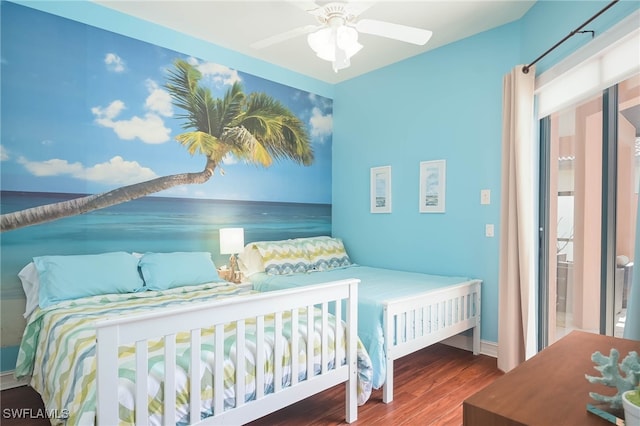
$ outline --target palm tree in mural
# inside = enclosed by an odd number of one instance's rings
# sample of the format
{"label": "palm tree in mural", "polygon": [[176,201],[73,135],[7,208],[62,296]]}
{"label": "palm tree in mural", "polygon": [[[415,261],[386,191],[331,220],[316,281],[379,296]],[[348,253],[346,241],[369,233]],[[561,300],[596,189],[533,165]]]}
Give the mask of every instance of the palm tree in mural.
{"label": "palm tree in mural", "polygon": [[176,136],[176,140],[184,146],[191,155],[205,155],[206,161],[204,169],[199,172],[170,175],[122,187],[106,192],[0,215],[1,232],[88,212],[125,202],[180,185],[205,183],[212,177],[216,168],[229,153],[244,161],[268,167],[274,160],[288,158],[302,165],[310,165],[314,158],[310,140],[303,122],[281,103],[264,93],[245,94],[240,83],[234,83],[221,98],[215,100],[209,89],[200,85],[202,74],[185,60],[177,60],[170,71],[166,87],[172,97],[174,104],[185,112],[177,117],[185,120],[183,127],[189,131]]}

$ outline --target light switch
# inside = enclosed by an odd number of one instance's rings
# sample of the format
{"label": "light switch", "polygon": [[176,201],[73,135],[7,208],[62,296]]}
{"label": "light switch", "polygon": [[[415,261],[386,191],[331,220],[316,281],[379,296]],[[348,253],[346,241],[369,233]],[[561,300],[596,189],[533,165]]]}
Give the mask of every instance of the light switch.
{"label": "light switch", "polygon": [[485,236],[488,237],[494,237],[494,225],[492,224],[486,224],[485,227]]}
{"label": "light switch", "polygon": [[486,205],[490,204],[490,190],[488,189],[485,189],[481,190],[481,203],[482,205]]}

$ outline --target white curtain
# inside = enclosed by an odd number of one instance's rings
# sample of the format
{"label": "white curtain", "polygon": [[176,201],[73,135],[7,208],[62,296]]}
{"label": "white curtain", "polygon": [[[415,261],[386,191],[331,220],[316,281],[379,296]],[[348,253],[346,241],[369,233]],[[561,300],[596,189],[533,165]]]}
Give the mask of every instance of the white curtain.
{"label": "white curtain", "polygon": [[505,372],[510,370],[536,353],[535,265],[534,182],[534,157],[535,150],[533,127],[535,121],[534,112],[534,97],[535,67],[531,67],[526,75],[522,70],[524,65],[518,65],[503,79],[503,102],[502,165],[500,245],[499,299],[498,352],[498,368]]}
{"label": "white curtain", "polygon": [[625,339],[640,340],[640,196],[637,201],[639,207],[636,219],[635,252],[632,281],[627,303],[627,308],[624,333],[622,334]]}

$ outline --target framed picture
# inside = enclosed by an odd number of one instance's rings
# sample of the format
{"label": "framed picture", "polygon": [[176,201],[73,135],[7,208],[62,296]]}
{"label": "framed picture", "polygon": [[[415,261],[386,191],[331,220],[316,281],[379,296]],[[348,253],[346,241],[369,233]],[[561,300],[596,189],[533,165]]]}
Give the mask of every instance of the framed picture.
{"label": "framed picture", "polygon": [[391,213],[392,206],[391,189],[391,166],[384,166],[371,168],[370,177],[370,193],[371,213]]}
{"label": "framed picture", "polygon": [[420,162],[420,200],[419,209],[420,213],[445,213],[445,207],[446,160],[436,160],[434,161],[428,161]]}

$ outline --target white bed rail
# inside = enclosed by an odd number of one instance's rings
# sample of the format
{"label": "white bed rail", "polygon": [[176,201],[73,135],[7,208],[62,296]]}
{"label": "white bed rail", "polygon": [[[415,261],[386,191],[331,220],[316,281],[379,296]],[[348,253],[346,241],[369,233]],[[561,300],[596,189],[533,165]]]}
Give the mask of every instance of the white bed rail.
{"label": "white bed rail", "polygon": [[386,377],[383,389],[383,403],[390,403],[393,399],[393,388],[394,360],[448,338],[469,329],[473,329],[473,353],[478,355],[480,348],[481,290],[481,280],[471,280],[461,284],[427,292],[422,295],[413,295],[409,297],[390,300],[385,303],[383,320],[384,324],[386,367]]}
{"label": "white bed rail", "polygon": [[[351,279],[301,288],[225,298],[208,302],[103,320],[97,323],[97,425],[119,424],[118,373],[118,351],[121,346],[135,344],[136,348],[136,424],[148,424],[147,355],[147,340],[164,337],[165,356],[165,362],[164,395],[175,395],[176,348],[175,337],[178,332],[190,331],[191,358],[189,402],[191,424],[242,424],[263,416],[342,382],[346,382],[346,420],[349,424],[357,419],[357,293],[359,280]],[[293,324],[297,323],[299,308],[306,308],[309,316],[307,335],[313,335],[313,306],[322,308],[322,370],[319,375],[313,375],[313,344],[307,345],[307,373],[306,379],[298,381],[298,367],[296,362],[291,362],[291,386],[282,387],[282,362],[275,362],[273,393],[264,394],[264,364],[265,316],[274,314],[276,335],[282,334],[282,313],[290,312]],[[236,403],[234,408],[224,410],[223,356],[215,357],[213,392],[213,416],[200,420],[200,383],[201,329],[215,326],[215,352],[224,349],[224,326],[231,323],[236,325]],[[256,399],[245,402],[244,361],[244,326],[247,319],[255,319],[257,325],[256,338]],[[345,316],[347,344],[345,355],[338,338],[334,339],[336,348],[328,348],[327,323],[331,306],[337,318],[342,317],[343,301],[346,307]],[[176,398],[164,398],[164,420],[166,424],[175,424]],[[335,350],[337,361],[346,356],[346,365],[334,362],[332,370],[327,367],[329,349]],[[291,333],[291,353],[295,355],[301,343],[297,333]],[[284,349],[282,343],[275,343],[275,359],[280,359]]]}

